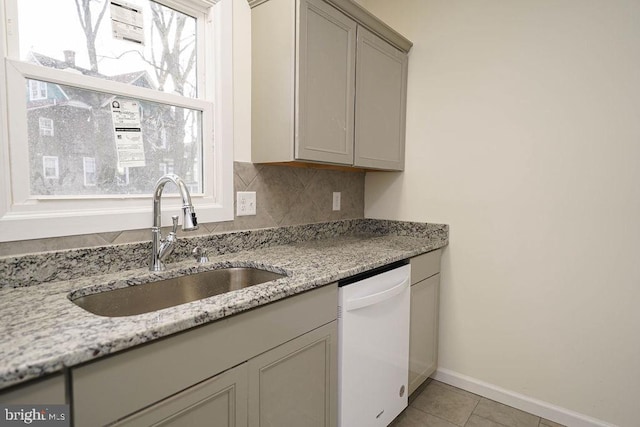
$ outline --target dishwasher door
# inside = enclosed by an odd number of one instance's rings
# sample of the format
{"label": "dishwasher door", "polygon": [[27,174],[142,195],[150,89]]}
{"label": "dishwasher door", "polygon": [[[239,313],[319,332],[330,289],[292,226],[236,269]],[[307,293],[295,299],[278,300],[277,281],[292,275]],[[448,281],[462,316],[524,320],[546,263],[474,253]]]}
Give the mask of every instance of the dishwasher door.
{"label": "dishwasher door", "polygon": [[352,283],[339,285],[339,317],[338,321],[339,335],[338,353],[339,409],[338,407],[339,427],[351,427],[386,426],[407,407],[408,399],[407,394],[409,349],[410,293],[410,265],[404,265]]}

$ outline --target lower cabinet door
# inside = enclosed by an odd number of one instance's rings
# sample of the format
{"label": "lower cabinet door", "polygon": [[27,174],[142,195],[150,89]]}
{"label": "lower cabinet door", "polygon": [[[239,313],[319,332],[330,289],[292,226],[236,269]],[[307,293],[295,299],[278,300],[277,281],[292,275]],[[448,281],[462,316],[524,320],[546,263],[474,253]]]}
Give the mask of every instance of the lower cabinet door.
{"label": "lower cabinet door", "polygon": [[409,361],[409,394],[413,393],[437,368],[438,342],[439,274],[437,274],[411,286],[410,336]]}
{"label": "lower cabinet door", "polygon": [[262,354],[248,361],[249,383],[249,426],[272,427],[335,427],[337,422],[337,321],[327,324]]}
{"label": "lower cabinet door", "polygon": [[243,363],[212,378],[208,379],[131,416],[115,424],[117,426],[135,426],[192,427],[196,426],[235,427],[245,427],[247,423],[247,364]]}
{"label": "lower cabinet door", "polygon": [[65,394],[65,378],[63,374],[55,374],[40,380],[35,380],[22,385],[17,386],[8,390],[0,392],[0,402],[4,405],[15,405],[24,404],[28,405],[53,404],[67,404]]}

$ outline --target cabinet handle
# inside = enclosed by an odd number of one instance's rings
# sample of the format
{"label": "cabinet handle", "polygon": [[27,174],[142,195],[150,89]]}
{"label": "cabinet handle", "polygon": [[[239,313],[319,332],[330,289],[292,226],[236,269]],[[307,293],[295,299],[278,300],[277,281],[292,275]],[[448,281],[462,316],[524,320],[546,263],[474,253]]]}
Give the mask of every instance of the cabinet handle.
{"label": "cabinet handle", "polygon": [[411,278],[407,277],[400,283],[386,290],[366,296],[345,301],[345,308],[347,311],[351,311],[359,309],[379,303],[391,298],[403,292],[409,286]]}

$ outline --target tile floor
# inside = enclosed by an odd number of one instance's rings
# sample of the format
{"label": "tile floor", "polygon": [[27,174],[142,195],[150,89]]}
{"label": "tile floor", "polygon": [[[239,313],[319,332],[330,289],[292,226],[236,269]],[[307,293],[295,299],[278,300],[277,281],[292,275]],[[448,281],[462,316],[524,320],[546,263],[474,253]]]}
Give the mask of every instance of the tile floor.
{"label": "tile floor", "polygon": [[416,397],[412,396],[408,408],[404,411],[391,423],[389,427],[562,427],[561,425],[539,417],[462,390],[434,380],[426,380],[430,381]]}

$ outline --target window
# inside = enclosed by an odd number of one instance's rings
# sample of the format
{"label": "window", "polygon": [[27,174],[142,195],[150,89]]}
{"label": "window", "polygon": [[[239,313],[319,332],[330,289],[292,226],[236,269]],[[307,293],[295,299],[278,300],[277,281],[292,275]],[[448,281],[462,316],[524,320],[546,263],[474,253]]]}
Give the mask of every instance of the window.
{"label": "window", "polygon": [[96,186],[96,163],[95,158],[89,157],[83,157],[84,186]]}
{"label": "window", "polygon": [[[8,130],[0,135],[0,169],[11,170],[10,175],[0,177],[0,241],[4,241],[150,227],[148,212],[152,210],[151,196],[155,182],[164,172],[175,172],[187,183],[200,223],[233,219],[232,183],[231,94],[231,0],[139,0],[129,2],[58,0],[0,0],[0,18],[14,23],[9,33],[3,25],[0,43],[6,62],[0,73],[0,96],[8,102],[0,107],[0,122],[6,122]],[[163,222],[168,223],[172,206],[180,207],[176,196],[172,201],[171,188],[167,187]],[[124,13],[120,5],[127,3],[137,11]],[[15,227],[16,221],[28,221],[30,227]],[[65,169],[59,176],[58,157]],[[42,136],[50,137],[43,146]]]}
{"label": "window", "polygon": [[54,136],[54,133],[53,120],[48,118],[43,117],[39,117],[39,125],[40,135],[43,136]]}
{"label": "window", "polygon": [[166,149],[168,148],[167,138],[168,136],[167,128],[163,127],[160,130],[160,139],[159,148]]}
{"label": "window", "polygon": [[[169,173],[174,173],[173,161],[168,159],[165,159],[165,160],[159,163],[159,172],[163,175]],[[192,183],[188,183],[188,185],[195,185]],[[197,192],[197,187],[191,187],[194,188]],[[190,191],[192,191],[190,187]]]}
{"label": "window", "polygon": [[117,185],[122,186],[130,185],[129,184],[129,169],[130,168],[126,167],[122,169],[122,171],[118,170],[116,173],[116,181]]}
{"label": "window", "polygon": [[30,80],[29,83],[29,97],[31,101],[47,99],[47,86],[46,82]]}
{"label": "window", "polygon": [[59,170],[58,157],[54,156],[42,156],[43,174],[44,179],[59,179]]}

